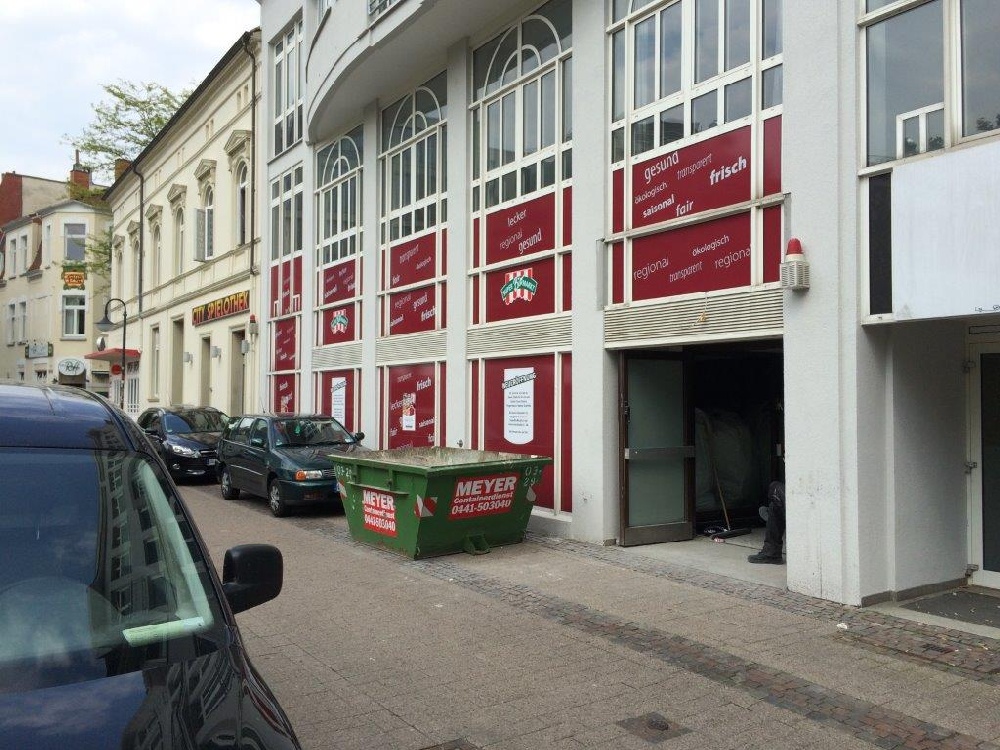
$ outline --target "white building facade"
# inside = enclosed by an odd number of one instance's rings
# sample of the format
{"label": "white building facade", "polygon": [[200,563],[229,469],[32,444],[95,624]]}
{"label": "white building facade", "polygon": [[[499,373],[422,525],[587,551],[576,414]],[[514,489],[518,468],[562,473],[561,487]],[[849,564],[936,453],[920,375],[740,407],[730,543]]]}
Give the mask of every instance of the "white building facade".
{"label": "white building facade", "polygon": [[[1000,587],[1000,473],[995,456],[1000,329],[992,295],[998,230],[986,207],[993,197],[1000,90],[991,80],[989,32],[1000,29],[1000,9],[974,0],[863,0],[835,3],[764,0],[551,0],[547,3],[438,0],[306,2],[262,0],[264,197],[262,399],[270,409],[332,413],[376,446],[445,445],[550,455],[531,523],[537,528],[588,541],[633,545],[685,539],[723,522],[750,522],[775,478],[787,482],[787,583],[794,590],[846,603],[866,604],[964,582]],[[802,247],[808,272],[785,255]]]}
{"label": "white building facade", "polygon": [[150,405],[210,405],[230,415],[252,410],[258,402],[257,331],[260,265],[255,182],[260,172],[255,149],[260,56],[259,33],[253,30],[237,40],[159,134],[132,163],[124,162],[107,196],[114,218],[111,300],[107,307],[109,321],[126,324],[108,336],[108,347],[90,357],[106,359],[115,368],[124,347],[126,379],[112,375],[112,401],[123,400],[126,411],[135,416]]}

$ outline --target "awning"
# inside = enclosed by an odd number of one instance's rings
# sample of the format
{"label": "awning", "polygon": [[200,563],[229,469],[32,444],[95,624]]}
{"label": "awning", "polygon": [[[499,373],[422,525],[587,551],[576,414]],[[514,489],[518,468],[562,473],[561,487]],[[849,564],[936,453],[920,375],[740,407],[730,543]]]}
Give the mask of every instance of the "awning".
{"label": "awning", "polygon": [[[107,348],[100,351],[95,351],[88,354],[84,355],[84,359],[103,361],[114,364],[121,364],[123,351],[121,348]],[[124,353],[126,363],[139,361],[141,354],[139,350],[125,348]]]}

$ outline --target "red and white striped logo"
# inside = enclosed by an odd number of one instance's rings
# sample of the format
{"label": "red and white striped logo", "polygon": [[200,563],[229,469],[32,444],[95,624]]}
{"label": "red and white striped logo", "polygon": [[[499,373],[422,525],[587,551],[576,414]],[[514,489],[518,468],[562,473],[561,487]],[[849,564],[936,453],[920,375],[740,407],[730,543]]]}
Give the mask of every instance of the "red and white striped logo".
{"label": "red and white striped logo", "polygon": [[436,511],[437,499],[432,497],[426,499],[418,495],[417,494],[414,509],[415,515],[419,518],[432,517]]}

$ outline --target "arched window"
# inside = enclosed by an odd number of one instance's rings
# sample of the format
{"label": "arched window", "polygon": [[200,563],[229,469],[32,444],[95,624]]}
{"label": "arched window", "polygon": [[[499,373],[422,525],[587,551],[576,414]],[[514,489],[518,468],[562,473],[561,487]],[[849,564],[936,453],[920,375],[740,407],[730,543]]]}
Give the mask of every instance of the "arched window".
{"label": "arched window", "polygon": [[183,209],[177,209],[174,215],[174,270],[176,274],[182,273],[184,268],[184,255],[185,233]]}
{"label": "arched window", "polygon": [[237,245],[242,246],[248,242],[249,234],[249,187],[248,168],[245,163],[241,163],[237,171],[236,212],[236,229]]}
{"label": "arched window", "polygon": [[203,193],[203,207],[197,210],[196,247],[195,260],[206,260],[212,258],[214,254],[214,192],[212,186],[206,186]]}
{"label": "arched window", "polygon": [[159,285],[161,281],[161,271],[162,249],[161,232],[160,228],[157,224],[152,231],[152,242],[150,262],[151,278],[151,286],[155,287]]}
{"label": "arched window", "polygon": [[363,143],[362,131],[360,127],[321,150],[317,155],[317,208],[319,219],[319,245],[317,249],[317,264],[321,267],[354,254],[360,249],[361,223],[361,167]]}

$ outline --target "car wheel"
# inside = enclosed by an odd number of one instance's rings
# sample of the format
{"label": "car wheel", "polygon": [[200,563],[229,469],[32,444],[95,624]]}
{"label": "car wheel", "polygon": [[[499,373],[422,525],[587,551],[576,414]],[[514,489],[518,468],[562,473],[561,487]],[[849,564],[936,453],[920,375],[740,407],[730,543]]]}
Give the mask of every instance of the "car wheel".
{"label": "car wheel", "polygon": [[269,507],[272,513],[276,517],[282,517],[288,514],[288,508],[282,498],[280,484],[277,479],[272,479],[269,485],[268,498]]}
{"label": "car wheel", "polygon": [[220,479],[220,487],[222,498],[229,500],[238,498],[240,493],[240,489],[233,487],[230,471],[228,467],[223,467]]}

